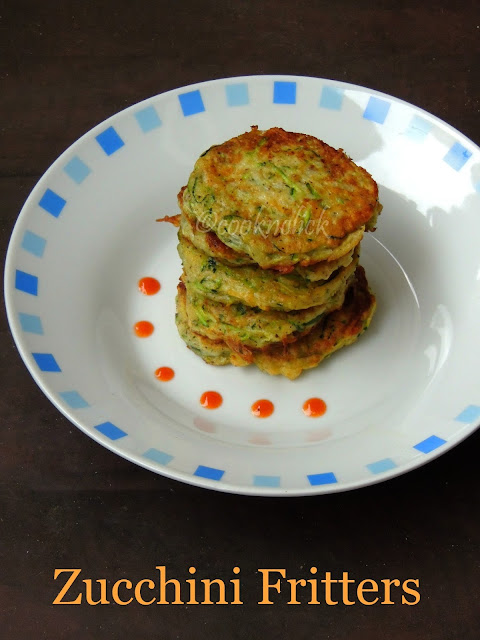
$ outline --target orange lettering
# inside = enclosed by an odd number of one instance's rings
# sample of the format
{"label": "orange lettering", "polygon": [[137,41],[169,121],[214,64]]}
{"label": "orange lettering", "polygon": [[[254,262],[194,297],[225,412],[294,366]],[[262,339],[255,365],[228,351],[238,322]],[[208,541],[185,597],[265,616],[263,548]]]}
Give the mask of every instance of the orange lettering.
{"label": "orange lettering", "polygon": [[81,592],[74,601],[63,601],[62,599],[66,594],[78,576],[81,572],[81,569],[55,569],[54,576],[55,581],[59,575],[64,572],[71,572],[72,574],[58,595],[57,595],[52,604],[81,604],[82,598]]}
{"label": "orange lettering", "polygon": [[146,606],[151,604],[155,601],[155,597],[148,601],[144,600],[141,594],[141,589],[144,583],[148,583],[148,588],[152,590],[155,586],[154,581],[147,579],[143,579],[138,582],[135,587],[135,592],[134,590],[136,600],[142,605]]}
{"label": "orange lettering", "polygon": [[280,594],[280,579],[274,584],[269,584],[269,575],[271,572],[278,573],[284,578],[286,577],[286,569],[260,569],[258,570],[262,575],[262,600],[257,603],[260,604],[274,604],[269,598],[269,589],[274,589]]}
{"label": "orange lettering", "polygon": [[[367,579],[360,582],[357,588],[357,595],[360,602],[365,605],[373,605],[380,599],[377,597],[372,601],[367,601],[364,597],[364,592],[377,593],[378,591],[378,585],[375,581],[370,579]],[[367,582],[370,583],[370,587],[365,586]]]}
{"label": "orange lettering", "polygon": [[402,589],[408,594],[413,595],[415,599],[413,602],[408,600],[403,594],[402,597],[402,604],[413,605],[417,605],[420,600],[420,594],[418,590],[412,589],[407,586],[407,583],[413,583],[419,589],[419,579],[408,579],[403,582]]}
{"label": "orange lettering", "polygon": [[393,585],[399,587],[400,585],[400,580],[396,579],[391,580],[389,579],[383,579],[382,582],[384,583],[385,587],[385,595],[384,599],[381,603],[381,604],[385,605],[393,605],[394,603],[391,599],[391,586]]}
{"label": "orange lettering", "polygon": [[132,582],[127,579],[120,579],[113,584],[112,589],[112,597],[115,603],[122,605],[128,605],[133,601],[133,597],[126,601],[120,599],[118,592],[121,583],[125,583],[127,589],[131,590],[132,586]]}

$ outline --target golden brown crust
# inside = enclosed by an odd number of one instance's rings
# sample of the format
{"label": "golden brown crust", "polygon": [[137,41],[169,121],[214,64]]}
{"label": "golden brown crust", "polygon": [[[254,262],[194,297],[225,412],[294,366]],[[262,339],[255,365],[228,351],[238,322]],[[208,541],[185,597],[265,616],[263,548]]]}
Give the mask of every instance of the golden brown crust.
{"label": "golden brown crust", "polygon": [[[340,266],[344,266],[349,263],[349,257],[360,242],[364,234],[363,227],[347,236],[339,246],[332,250],[327,250],[323,252],[316,252],[296,265],[274,265],[268,268],[281,274],[287,274],[295,271],[304,278],[310,281],[328,278],[331,273]],[[247,254],[235,251],[222,242],[216,234],[204,228],[200,222],[183,211],[180,215],[180,226],[181,234],[185,237],[197,248],[209,256],[219,260],[226,265],[238,266],[253,265],[253,261]],[[329,273],[321,277],[314,275],[321,272]]]}
{"label": "golden brown crust", "polygon": [[260,269],[255,266],[229,267],[210,259],[179,233],[180,242],[178,248],[184,269],[184,277],[187,288],[218,302],[225,304],[243,303],[251,307],[257,307],[265,311],[275,310],[286,311],[294,311],[324,304],[339,291],[344,291],[355,270],[359,254],[355,254],[347,266],[336,269],[327,280],[321,280],[310,282],[296,273],[280,274],[268,269]]}
{"label": "golden brown crust", "polygon": [[[182,211],[180,219],[180,223],[181,233],[187,238],[199,249],[208,255],[223,262],[228,265],[239,266],[253,264],[253,260],[247,254],[235,251],[229,247],[219,239],[217,235],[203,226],[202,223],[193,217]],[[184,187],[180,193],[186,188]]]}
{"label": "golden brown crust", "polygon": [[286,344],[294,341],[306,334],[317,324],[322,316],[340,307],[343,303],[345,296],[345,290],[340,290],[324,304],[299,311],[262,311],[257,308],[249,307],[241,303],[226,305],[212,300],[191,290],[187,285],[186,308],[186,314],[190,328],[197,333],[213,340],[224,340],[232,349],[241,353],[250,349],[261,349],[269,344],[281,342]]}
{"label": "golden brown crust", "polygon": [[343,347],[353,343],[369,325],[376,307],[375,297],[369,288],[363,267],[358,266],[355,275],[355,279],[347,292],[344,304],[341,308],[329,314],[304,338],[293,343],[286,349],[280,345],[272,345],[256,355],[254,362],[259,368],[272,375],[283,375],[293,380],[304,370],[315,367],[328,356]]}
{"label": "golden brown crust", "polygon": [[173,216],[165,216],[162,218],[156,219],[157,222],[167,222],[178,228],[180,225],[181,214],[177,214]]}
{"label": "golden brown crust", "polygon": [[262,370],[272,375],[282,375],[294,380],[305,370],[315,367],[324,359],[339,349],[354,342],[365,330],[369,325],[376,308],[376,300],[369,288],[363,268],[359,266],[356,271],[354,279],[347,293],[345,302],[341,308],[328,314],[306,335],[293,342],[270,345],[262,349],[242,349],[235,345],[231,346],[222,340],[213,340],[197,334],[189,327],[186,312],[186,291],[184,285],[179,285],[177,301],[177,323],[182,337],[189,347],[210,364],[243,366],[253,363]]}
{"label": "golden brown crust", "polygon": [[278,127],[261,132],[255,125],[249,132],[210,148],[198,159],[187,184],[178,194],[180,216],[168,216],[162,219],[179,227],[179,251],[184,269],[178,289],[176,321],[182,340],[208,364],[244,366],[251,364],[272,375],[282,375],[294,379],[339,349],[354,342],[369,325],[376,307],[375,297],[369,289],[363,268],[358,266],[359,244],[365,231],[374,230],[381,207],[378,201],[378,187],[368,172],[355,164],[344,152],[306,134],[288,132]]}
{"label": "golden brown crust", "polygon": [[311,253],[319,249],[329,250],[339,247],[347,236],[368,224],[378,210],[378,188],[375,182],[363,168],[357,166],[341,149],[337,150],[314,137],[303,134],[287,132],[277,127],[263,132],[253,127],[251,131],[211,148],[198,159],[187,186],[179,195],[182,210],[201,221],[219,237],[222,242],[237,252],[246,253],[262,267],[287,267],[302,261],[306,263],[319,261]]}

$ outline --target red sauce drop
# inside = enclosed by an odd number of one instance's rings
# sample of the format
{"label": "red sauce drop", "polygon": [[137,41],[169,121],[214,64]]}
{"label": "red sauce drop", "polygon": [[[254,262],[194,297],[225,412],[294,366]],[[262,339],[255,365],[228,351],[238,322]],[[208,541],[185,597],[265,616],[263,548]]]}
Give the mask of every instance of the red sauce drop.
{"label": "red sauce drop", "polygon": [[327,405],[322,399],[318,398],[311,398],[304,402],[303,411],[306,416],[311,417],[319,417],[324,415],[327,409]]}
{"label": "red sauce drop", "polygon": [[137,337],[144,338],[149,336],[154,332],[154,327],[152,323],[148,321],[138,321],[134,326],[134,330]]}
{"label": "red sauce drop", "polygon": [[274,406],[272,402],[266,399],[262,399],[257,401],[252,405],[251,409],[252,413],[255,417],[262,418],[266,418],[272,415],[274,410]]}
{"label": "red sauce drop", "polygon": [[169,367],[159,367],[155,372],[155,376],[159,381],[166,382],[172,380],[175,374],[173,369]]}
{"label": "red sauce drop", "polygon": [[152,295],[156,294],[160,290],[161,286],[159,281],[152,277],[144,277],[139,280],[138,285],[139,290],[145,295]]}
{"label": "red sauce drop", "polygon": [[220,407],[223,401],[222,395],[215,391],[208,391],[203,393],[200,399],[200,403],[204,408],[209,409],[216,409]]}

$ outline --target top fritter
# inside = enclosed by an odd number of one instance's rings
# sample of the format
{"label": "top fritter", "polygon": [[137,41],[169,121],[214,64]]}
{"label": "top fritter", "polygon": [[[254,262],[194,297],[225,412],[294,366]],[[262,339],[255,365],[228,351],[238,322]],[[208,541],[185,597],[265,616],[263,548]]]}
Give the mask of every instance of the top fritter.
{"label": "top fritter", "polygon": [[209,149],[198,159],[181,198],[181,205],[184,212],[195,219],[204,229],[213,231],[223,243],[240,253],[246,254],[263,268],[276,268],[285,271],[297,264],[304,266],[320,261],[338,258],[343,246],[350,250],[349,236],[359,230],[374,228],[381,206],[378,201],[378,187],[368,172],[358,166],[341,150],[337,150],[312,136],[287,132],[279,127],[260,132],[256,126],[251,131]]}

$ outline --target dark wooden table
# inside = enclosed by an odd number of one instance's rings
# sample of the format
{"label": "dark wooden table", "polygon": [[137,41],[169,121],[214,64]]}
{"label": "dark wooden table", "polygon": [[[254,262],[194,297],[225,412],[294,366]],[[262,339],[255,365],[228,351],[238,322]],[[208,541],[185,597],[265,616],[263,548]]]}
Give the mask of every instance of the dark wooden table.
{"label": "dark wooden table", "polygon": [[[101,638],[217,639],[278,638],[430,640],[480,639],[480,509],[478,471],[479,432],[434,462],[407,475],[370,488],[323,497],[284,499],[251,498],[215,493],[177,483],[141,469],[102,448],[70,424],[37,388],[16,352],[3,310],[1,315],[0,370],[0,636],[6,640],[40,638],[87,640]],[[478,143],[480,139],[478,73],[480,18],[476,1],[439,1],[429,10],[412,1],[341,2],[210,1],[63,1],[7,0],[1,4],[0,173],[1,246],[4,252],[17,215],[35,182],[62,151],[95,124],[127,106],[168,89],[211,78],[249,74],[284,73],[332,78],[367,86],[404,98],[447,121]],[[51,605],[59,586],[53,581],[54,568],[82,568],[82,578],[135,581],[156,576],[156,565],[166,565],[170,577],[185,579],[192,564],[203,577],[232,578],[232,566],[241,567],[243,606]],[[417,605],[289,605],[283,591],[273,606],[259,605],[259,568],[285,568],[290,578],[304,577],[311,565],[338,575],[347,570],[353,579],[419,578],[421,599]]]}

